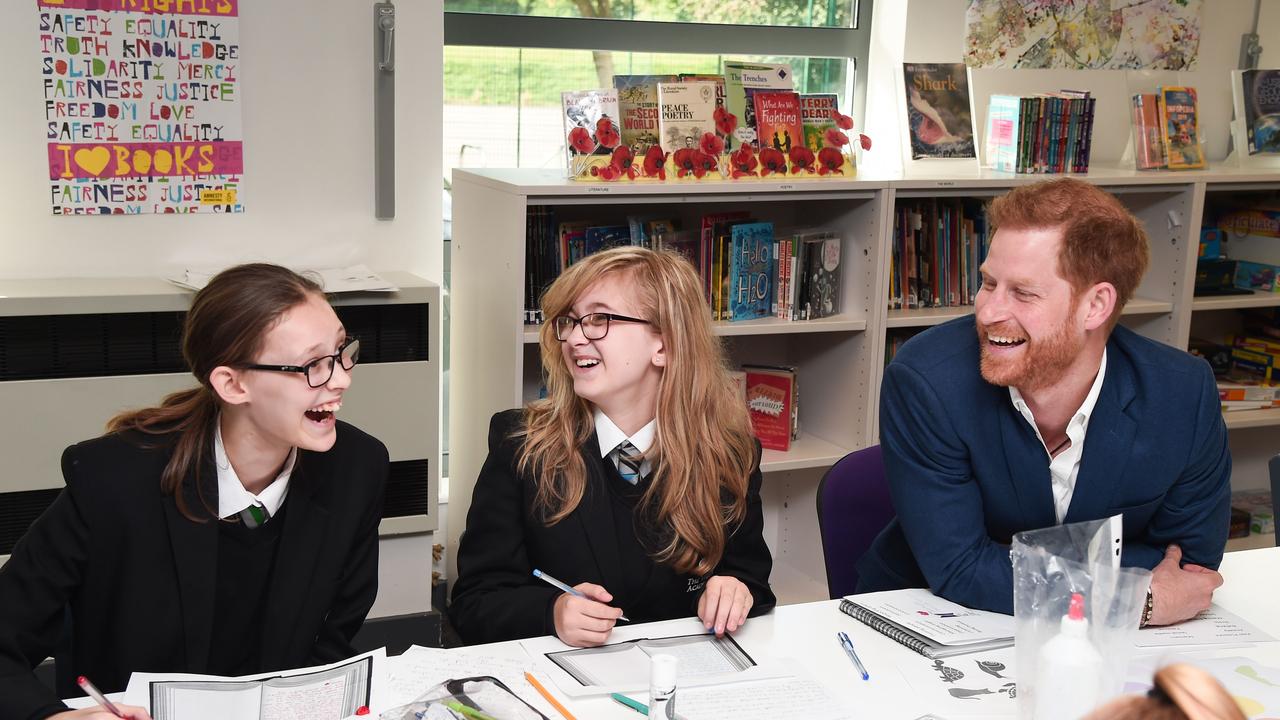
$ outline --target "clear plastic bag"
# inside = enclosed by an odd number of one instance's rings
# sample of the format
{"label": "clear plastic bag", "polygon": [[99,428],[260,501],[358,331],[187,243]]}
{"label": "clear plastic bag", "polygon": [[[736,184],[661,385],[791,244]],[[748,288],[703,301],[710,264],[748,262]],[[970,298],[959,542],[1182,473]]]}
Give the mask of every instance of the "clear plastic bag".
{"label": "clear plastic bag", "polygon": [[[1121,693],[1128,664],[1134,652],[1134,640],[1152,574],[1146,569],[1120,567],[1122,528],[1121,515],[1107,519],[1069,524],[1015,534],[1010,552],[1013,566],[1016,655],[1018,679],[1018,718],[1035,718],[1041,648],[1059,633],[1073,593],[1084,595],[1089,641],[1103,661],[1095,692],[1099,704]],[[1085,682],[1089,680],[1067,678],[1067,682]]]}
{"label": "clear plastic bag", "polygon": [[411,703],[382,712],[379,720],[547,720],[545,715],[530,705],[513,692],[500,680],[491,676],[479,676],[445,681],[428,690]]}

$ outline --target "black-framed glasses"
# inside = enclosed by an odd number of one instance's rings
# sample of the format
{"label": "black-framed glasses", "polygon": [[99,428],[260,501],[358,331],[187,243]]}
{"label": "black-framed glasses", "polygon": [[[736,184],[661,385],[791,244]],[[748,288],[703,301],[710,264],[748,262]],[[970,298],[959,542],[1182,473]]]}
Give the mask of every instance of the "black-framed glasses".
{"label": "black-framed glasses", "polygon": [[552,320],[557,340],[564,341],[570,336],[575,326],[581,326],[584,337],[589,340],[598,340],[603,338],[607,335],[611,321],[616,321],[649,324],[651,321],[617,314],[597,312],[587,314],[578,319],[568,315],[559,315]]}
{"label": "black-framed glasses", "polygon": [[351,338],[333,354],[317,358],[301,366],[289,365],[251,364],[243,366],[245,369],[301,373],[305,376],[309,386],[313,388],[321,387],[328,383],[332,376],[337,363],[341,362],[343,369],[349,371],[358,363],[360,344],[357,338]]}

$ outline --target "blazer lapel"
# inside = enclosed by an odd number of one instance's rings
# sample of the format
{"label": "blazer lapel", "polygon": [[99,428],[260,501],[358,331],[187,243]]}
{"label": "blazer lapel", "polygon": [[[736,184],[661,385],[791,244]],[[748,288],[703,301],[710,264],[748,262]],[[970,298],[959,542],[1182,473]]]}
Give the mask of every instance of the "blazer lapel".
{"label": "blazer lapel", "polygon": [[598,441],[594,431],[582,450],[582,458],[587,470],[587,481],[583,499],[574,513],[581,524],[588,541],[587,545],[594,557],[602,584],[607,588],[622,588],[622,579],[619,573],[620,559],[613,523],[613,513],[609,503],[608,490],[605,486],[605,463],[610,462],[608,458],[601,458]]}
{"label": "blazer lapel", "polygon": [[266,601],[261,650],[263,667],[272,668],[283,667],[292,634],[300,608],[308,594],[314,568],[323,548],[324,533],[329,524],[329,509],[320,504],[315,495],[316,488],[331,479],[332,464],[312,462],[315,454],[299,449],[300,456],[290,481],[286,502],[289,507],[285,517]]}
{"label": "blazer lapel", "polygon": [[[204,673],[208,662],[211,641],[216,585],[218,522],[216,516],[204,522],[194,522],[180,512],[174,497],[164,497],[163,505],[175,563],[184,628],[188,672]],[[202,468],[199,481],[204,484],[206,500],[217,508],[216,469],[211,457]],[[181,489],[189,511],[198,515],[206,512],[195,488],[196,478],[190,474]]]}
{"label": "blazer lapel", "polygon": [[[1008,479],[1015,492],[1024,522],[1020,524],[1028,528],[1043,528],[1056,524],[1050,475],[1044,449],[1030,425],[1013,406],[1006,389],[1002,389],[1004,402],[999,405],[1001,439],[1004,446],[1007,472],[1018,472],[1018,476],[1012,476]],[[1019,471],[1018,468],[1043,468],[1042,472]]]}
{"label": "blazer lapel", "polygon": [[1125,362],[1123,354],[1112,348],[1108,355],[1108,365],[1097,402],[1090,416],[1080,468],[1064,523],[1107,517],[1116,488],[1122,480],[1138,425],[1128,413],[1128,409],[1136,394],[1132,367]]}

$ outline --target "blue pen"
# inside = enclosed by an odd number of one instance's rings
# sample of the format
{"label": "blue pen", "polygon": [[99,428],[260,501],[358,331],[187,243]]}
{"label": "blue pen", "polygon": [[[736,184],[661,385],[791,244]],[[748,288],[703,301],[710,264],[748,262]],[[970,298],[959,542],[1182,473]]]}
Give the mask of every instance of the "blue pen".
{"label": "blue pen", "polygon": [[847,655],[857,668],[861,675],[863,680],[869,680],[869,674],[859,658],[848,635],[845,632],[841,631],[837,633],[839,641]]}
{"label": "blue pen", "polygon": [[[561,581],[535,568],[532,573],[534,577],[542,580],[566,593],[579,597],[586,597],[583,593],[567,585]],[[624,614],[619,616],[619,619],[629,622],[631,621]]]}

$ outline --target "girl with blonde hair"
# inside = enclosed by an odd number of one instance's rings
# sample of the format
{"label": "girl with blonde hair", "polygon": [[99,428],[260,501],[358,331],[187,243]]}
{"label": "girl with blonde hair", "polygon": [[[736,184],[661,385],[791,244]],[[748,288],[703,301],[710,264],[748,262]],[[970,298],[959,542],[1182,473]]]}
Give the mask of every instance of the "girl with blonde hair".
{"label": "girl with blonde hair", "polygon": [[[762,536],[760,450],[727,370],[697,273],[680,255],[624,246],[598,253],[571,266],[544,294],[540,344],[547,398],[493,416],[489,432],[489,453],[476,484],[458,554],[458,571],[450,614],[464,642],[479,643],[554,633],[569,645],[602,645],[624,611],[633,623],[695,615],[716,634],[736,631],[748,616],[769,610],[776,602],[767,582],[772,561]],[[567,594],[533,577],[534,568],[574,586],[583,596]]]}
{"label": "girl with blonde hair", "polygon": [[1215,678],[1204,670],[1189,664],[1180,663],[1166,666],[1155,672],[1152,690],[1145,696],[1127,696],[1115,699],[1086,716],[1083,720],[1245,720],[1245,716],[1233,698]]}

